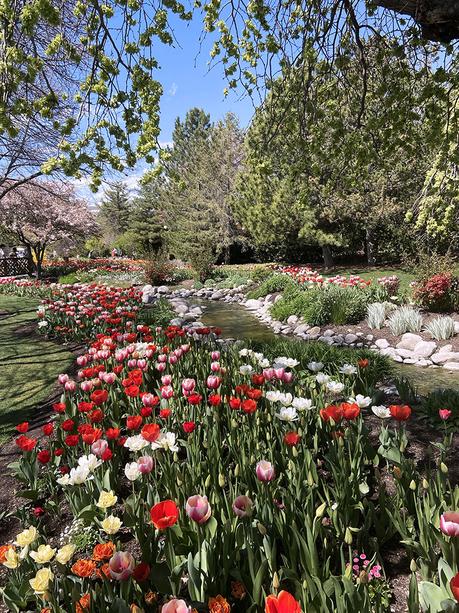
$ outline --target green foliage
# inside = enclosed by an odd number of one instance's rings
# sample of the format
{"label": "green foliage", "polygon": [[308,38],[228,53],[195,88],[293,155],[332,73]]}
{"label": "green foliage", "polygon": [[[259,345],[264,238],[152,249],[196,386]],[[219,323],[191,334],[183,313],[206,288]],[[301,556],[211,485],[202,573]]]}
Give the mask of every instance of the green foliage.
{"label": "green foliage", "polygon": [[271,307],[271,314],[274,318],[284,320],[293,314],[302,317],[308,324],[320,326],[328,324],[340,325],[347,324],[356,324],[365,318],[368,304],[375,298],[375,291],[371,288],[343,287],[331,284],[324,287],[300,288],[292,288],[285,292],[282,298]]}
{"label": "green foliage", "polygon": [[429,393],[426,397],[422,398],[421,406],[421,410],[429,419],[433,423],[437,425],[441,423],[445,424],[440,418],[438,411],[441,409],[447,409],[453,412],[452,413],[446,424],[448,428],[451,424],[454,428],[459,429],[459,391],[451,389],[438,389]]}
{"label": "green foliage", "polygon": [[175,314],[168,300],[164,298],[159,298],[156,302],[151,305],[143,307],[139,316],[139,320],[146,325],[154,327],[158,326],[162,327],[166,327],[175,316]]}
{"label": "green foliage", "polygon": [[131,203],[126,185],[121,182],[116,182],[104,192],[104,196],[98,212],[97,219],[105,238],[105,242],[109,245],[115,242],[117,238],[128,230],[131,213]]}
{"label": "green foliage", "polygon": [[257,299],[273,293],[280,292],[288,288],[292,288],[297,287],[296,283],[287,275],[274,273],[264,279],[260,286],[251,291],[246,296],[251,299]]}
{"label": "green foliage", "polygon": [[170,261],[168,261],[164,254],[159,253],[156,258],[148,261],[145,268],[145,277],[146,283],[154,286],[161,285],[170,281],[174,268]]}
{"label": "green foliage", "polygon": [[106,243],[99,237],[94,236],[86,240],[84,246],[87,253],[91,253],[92,257],[105,257],[110,255],[110,250]]}

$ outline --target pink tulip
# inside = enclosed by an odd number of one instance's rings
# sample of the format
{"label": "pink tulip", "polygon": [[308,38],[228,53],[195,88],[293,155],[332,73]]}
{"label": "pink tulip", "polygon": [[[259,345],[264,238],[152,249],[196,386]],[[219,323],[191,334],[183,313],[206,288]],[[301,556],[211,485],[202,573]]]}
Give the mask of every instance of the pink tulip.
{"label": "pink tulip", "polygon": [[173,389],[170,385],[166,385],[161,387],[161,397],[164,399],[169,399],[173,397],[174,393]]}
{"label": "pink tulip", "polygon": [[158,362],[163,363],[167,362],[167,355],[165,354],[160,354],[157,359],[158,359]]}
{"label": "pink tulip", "polygon": [[256,475],[259,480],[264,482],[268,482],[275,478],[275,470],[271,462],[264,460],[262,460],[256,464]]}
{"label": "pink tulip", "polygon": [[177,363],[178,359],[176,355],[172,354],[170,354],[168,360],[169,364],[173,365]]}
{"label": "pink tulip", "polygon": [[138,458],[137,462],[139,471],[143,474],[147,474],[151,472],[153,468],[154,464],[154,461],[152,457],[147,455],[148,456],[143,456],[139,458]]}
{"label": "pink tulip", "polygon": [[242,518],[251,515],[252,507],[253,504],[251,499],[245,495],[241,495],[236,498],[233,503],[232,508],[234,512],[238,517]]}
{"label": "pink tulip", "polygon": [[192,610],[191,607],[188,607],[185,601],[180,599],[173,598],[173,599],[163,605],[161,609],[161,613],[191,613]]}
{"label": "pink tulip", "polygon": [[104,374],[103,380],[106,384],[111,385],[115,382],[117,377],[115,373],[111,372]]}
{"label": "pink tulip", "polygon": [[129,359],[128,362],[128,368],[132,369],[136,367],[137,365],[137,360],[135,359]]}
{"label": "pink tulip", "polygon": [[181,347],[180,347],[183,352],[183,353],[187,353],[190,349],[190,344],[182,344]]}
{"label": "pink tulip", "polygon": [[168,374],[169,375],[163,375],[161,378],[162,385],[167,386],[171,385],[172,381],[172,376]]}
{"label": "pink tulip", "polygon": [[282,379],[283,382],[289,384],[292,382],[293,378],[293,373],[291,372],[284,372]]}
{"label": "pink tulip", "polygon": [[178,358],[180,358],[183,354],[183,352],[181,348],[176,348],[174,351],[174,355]]}
{"label": "pink tulip", "polygon": [[87,364],[88,360],[88,358],[84,355],[80,356],[78,356],[76,361],[79,366],[84,366]]}
{"label": "pink tulip", "polygon": [[186,505],[186,513],[191,519],[199,524],[203,524],[210,518],[211,514],[211,507],[206,496],[195,495],[188,498]]}
{"label": "pink tulip", "polygon": [[137,360],[137,367],[142,370],[146,370],[147,368],[147,362],[146,360],[142,358]]}
{"label": "pink tulip", "polygon": [[441,515],[440,520],[440,528],[442,532],[446,535],[451,537],[455,537],[459,536],[459,512],[446,512]]}
{"label": "pink tulip", "polygon": [[275,376],[275,372],[273,368],[263,369],[263,375],[266,381],[267,380],[272,380]]}
{"label": "pink tulip", "polygon": [[153,355],[154,353],[151,349],[147,349],[146,351],[145,349],[145,354],[146,358],[150,359]]}
{"label": "pink tulip", "polygon": [[58,376],[58,380],[61,385],[63,385],[67,382],[69,381],[69,375],[67,374],[61,374]]}
{"label": "pink tulip", "polygon": [[452,411],[447,409],[440,409],[439,412],[439,417],[444,421],[448,420],[452,413]]}
{"label": "pink tulip", "polygon": [[135,565],[135,561],[132,555],[128,552],[118,551],[112,557],[109,562],[109,568],[111,577],[117,580],[121,581],[126,580],[132,575]]}
{"label": "pink tulip", "polygon": [[101,457],[104,453],[108,447],[108,443],[106,440],[100,439],[99,440],[94,442],[91,447],[91,449],[92,453],[98,457]]}
{"label": "pink tulip", "polygon": [[220,377],[214,376],[213,377],[212,375],[207,377],[207,379],[206,383],[208,388],[211,389],[216,389],[220,386],[221,382],[221,381]]}
{"label": "pink tulip", "polygon": [[189,378],[182,380],[182,390],[184,394],[184,395],[188,395],[190,393],[195,389],[196,383],[194,379]]}
{"label": "pink tulip", "polygon": [[159,372],[164,372],[166,370],[167,366],[165,363],[161,362],[160,362],[156,364],[156,368],[158,371]]}
{"label": "pink tulip", "polygon": [[214,372],[219,372],[220,370],[220,363],[217,361],[215,361],[211,363],[211,371]]}
{"label": "pink tulip", "polygon": [[153,394],[149,393],[146,393],[142,395],[142,402],[145,407],[154,406],[156,402],[155,398],[156,398]]}
{"label": "pink tulip", "polygon": [[220,358],[220,351],[212,351],[211,355],[211,359],[214,361],[218,361]]}
{"label": "pink tulip", "polygon": [[68,380],[64,385],[64,389],[69,392],[74,392],[76,389],[76,385],[75,381]]}
{"label": "pink tulip", "polygon": [[275,377],[279,380],[283,380],[283,378],[285,374],[285,369],[283,368],[275,368],[274,371]]}
{"label": "pink tulip", "polygon": [[92,390],[94,386],[92,382],[93,381],[82,381],[80,385],[82,391],[87,392],[91,391]]}

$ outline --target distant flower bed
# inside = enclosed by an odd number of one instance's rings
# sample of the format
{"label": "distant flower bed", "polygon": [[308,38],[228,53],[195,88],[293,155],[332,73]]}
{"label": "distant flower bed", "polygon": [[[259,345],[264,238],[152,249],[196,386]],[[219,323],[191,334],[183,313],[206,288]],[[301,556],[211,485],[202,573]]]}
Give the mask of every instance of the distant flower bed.
{"label": "distant flower bed", "polygon": [[333,284],[342,287],[365,287],[371,284],[371,281],[364,279],[357,275],[351,275],[348,277],[340,275],[332,276],[330,277],[324,276],[317,271],[307,266],[276,266],[274,270],[287,275],[300,284],[321,285]]}

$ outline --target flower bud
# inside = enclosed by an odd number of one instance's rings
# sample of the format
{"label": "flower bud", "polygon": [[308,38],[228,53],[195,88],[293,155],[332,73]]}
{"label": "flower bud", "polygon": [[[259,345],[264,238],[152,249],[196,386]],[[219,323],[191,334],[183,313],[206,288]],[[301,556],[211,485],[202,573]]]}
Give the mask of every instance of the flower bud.
{"label": "flower bud", "polygon": [[409,488],[413,491],[415,491],[417,487],[417,485],[415,481],[413,480],[412,479],[409,485]]}
{"label": "flower bud", "polygon": [[220,487],[224,487],[225,485],[225,478],[223,474],[219,474],[218,481]]}
{"label": "flower bud", "polygon": [[205,483],[205,487],[206,489],[209,488],[209,487],[211,483],[211,475],[209,474],[206,479]]}
{"label": "flower bud", "polygon": [[448,467],[442,462],[441,461],[440,468],[440,469],[443,474],[447,474],[448,472]]}
{"label": "flower bud", "polygon": [[347,527],[345,533],[344,541],[347,545],[351,545],[353,541],[352,533],[351,532],[349,528],[350,527]]}
{"label": "flower bud", "polygon": [[422,482],[422,485],[423,489],[427,490],[430,487],[428,481],[424,478]]}
{"label": "flower bud", "polygon": [[279,588],[280,584],[279,578],[277,572],[274,572],[272,582],[273,590],[277,590]]}
{"label": "flower bud", "polygon": [[323,515],[325,511],[326,507],[326,502],[324,502],[316,509],[315,516],[317,518],[321,518]]}
{"label": "flower bud", "polygon": [[413,558],[410,563],[410,568],[411,572],[417,572],[418,568],[415,560]]}
{"label": "flower bud", "polygon": [[264,525],[259,522],[257,524],[257,529],[259,530],[260,534],[264,536],[265,535],[267,534],[267,530]]}

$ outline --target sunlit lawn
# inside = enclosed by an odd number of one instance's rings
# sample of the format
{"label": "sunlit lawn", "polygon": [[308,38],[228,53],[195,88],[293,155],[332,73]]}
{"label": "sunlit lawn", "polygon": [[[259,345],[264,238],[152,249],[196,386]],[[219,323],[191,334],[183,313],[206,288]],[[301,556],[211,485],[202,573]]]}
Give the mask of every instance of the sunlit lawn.
{"label": "sunlit lawn", "polygon": [[36,307],[39,301],[11,296],[0,295],[0,443],[16,424],[27,419],[33,419],[32,409],[48,398],[55,385],[57,375],[67,369],[72,361],[72,353],[54,342],[38,339],[34,330],[30,327],[36,320]]}

